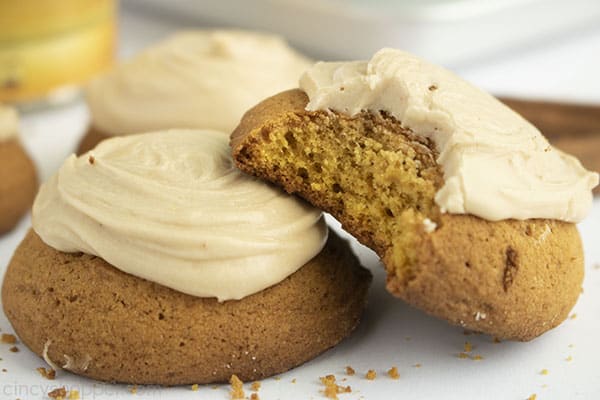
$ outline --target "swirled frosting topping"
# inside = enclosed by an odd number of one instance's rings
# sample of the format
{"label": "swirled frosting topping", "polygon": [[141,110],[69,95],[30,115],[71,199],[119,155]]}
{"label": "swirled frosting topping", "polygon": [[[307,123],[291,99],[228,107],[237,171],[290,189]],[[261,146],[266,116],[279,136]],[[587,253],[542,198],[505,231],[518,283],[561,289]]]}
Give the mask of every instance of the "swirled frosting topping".
{"label": "swirled frosting topping", "polygon": [[86,95],[91,114],[92,125],[107,135],[119,135],[175,128],[214,129],[229,132],[236,126],[244,112],[261,100],[286,89],[296,87],[298,76],[311,65],[306,58],[293,50],[278,36],[241,31],[214,30],[181,32],[145,50],[132,59],[95,80],[89,85]]}
{"label": "swirled frosting topping", "polygon": [[73,155],[66,160],[56,175],[42,186],[33,206],[33,228],[47,245],[64,252],[83,252],[98,256],[120,270],[194,296],[215,297],[220,301],[243,298],[278,283],[304,265],[323,248],[327,235],[327,228],[321,213],[295,197],[237,170],[231,160],[227,135],[217,131],[173,130],[109,139],[79,158]]}
{"label": "swirled frosting topping", "polygon": [[17,137],[19,128],[18,113],[14,108],[0,104],[0,142],[9,140]]}
{"label": "swirled frosting topping", "polygon": [[444,184],[437,192],[435,200],[442,212],[477,215],[487,220],[545,218],[576,222],[581,221],[590,210],[592,203],[592,190],[598,183],[598,174],[587,171],[577,159],[552,147],[537,128],[495,98],[446,70],[402,51],[383,48],[368,61],[337,63],[317,63],[301,77],[300,85],[310,98],[306,110],[332,110],[352,115],[364,110],[389,113],[415,133],[432,139],[439,152],[438,162],[444,174]]}

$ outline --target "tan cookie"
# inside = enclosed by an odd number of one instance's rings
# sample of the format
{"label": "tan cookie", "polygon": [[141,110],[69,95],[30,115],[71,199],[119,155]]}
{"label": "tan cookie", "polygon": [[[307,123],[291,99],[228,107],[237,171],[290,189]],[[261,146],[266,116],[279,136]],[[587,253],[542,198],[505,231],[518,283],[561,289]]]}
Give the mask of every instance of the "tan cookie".
{"label": "tan cookie", "polygon": [[556,326],[565,319],[580,294],[583,275],[583,253],[576,225],[553,220],[507,220],[492,222],[474,216],[441,214],[433,198],[443,181],[434,145],[427,139],[415,136],[392,117],[363,113],[353,117],[333,112],[305,112],[308,99],[301,90],[291,90],[267,99],[246,113],[239,126],[232,135],[231,144],[237,165],[244,171],[276,183],[291,193],[296,193],[336,217],[348,231],[377,252],[384,262],[388,274],[387,289],[393,294],[431,314],[463,327],[504,338],[529,340]]}
{"label": "tan cookie", "polygon": [[12,139],[7,141],[0,141],[0,234],[7,232],[13,228],[21,218],[30,208],[37,190],[37,175],[32,161],[26,153],[20,142],[16,139]]}
{"label": "tan cookie", "polygon": [[371,274],[360,266],[345,241],[331,232],[326,247],[314,258],[296,272],[278,284],[241,300],[219,303],[214,299],[194,297],[122,272],[96,257],[79,253],[69,254],[60,252],[46,245],[32,229],[18,248],[7,270],[2,290],[2,300],[6,314],[23,343],[40,356],[45,355],[53,362],[78,374],[101,380],[143,384],[183,384],[225,382],[235,373],[243,380],[257,380],[288,370],[311,359],[339,342],[356,327],[364,307]]}

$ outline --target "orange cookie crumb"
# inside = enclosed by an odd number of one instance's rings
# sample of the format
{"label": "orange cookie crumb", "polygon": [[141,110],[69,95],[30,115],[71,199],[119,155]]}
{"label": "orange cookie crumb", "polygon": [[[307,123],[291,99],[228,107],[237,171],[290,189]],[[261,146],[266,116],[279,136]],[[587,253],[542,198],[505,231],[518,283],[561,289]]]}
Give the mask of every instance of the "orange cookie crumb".
{"label": "orange cookie crumb", "polygon": [[473,348],[472,344],[468,341],[467,340],[464,344],[464,352],[467,353],[471,352]]}
{"label": "orange cookie crumb", "polygon": [[256,381],[252,383],[250,388],[251,388],[252,391],[257,392],[258,392],[261,387],[261,382],[257,381]]}
{"label": "orange cookie crumb", "polygon": [[43,377],[50,380],[54,380],[56,375],[56,371],[55,370],[51,368],[47,369],[43,367],[36,368],[36,370],[37,371],[38,371],[42,377]]}
{"label": "orange cookie crumb", "polygon": [[63,387],[59,387],[61,388],[57,388],[51,391],[47,394],[50,398],[58,400],[64,400],[67,394],[66,389]]}
{"label": "orange cookie crumb", "polygon": [[392,368],[387,371],[388,376],[393,379],[396,380],[400,378],[400,375],[396,366],[393,366]]}
{"label": "orange cookie crumb", "polygon": [[375,371],[373,370],[368,370],[368,372],[366,374],[366,379],[369,380],[375,380],[377,375]]}
{"label": "orange cookie crumb", "polygon": [[15,346],[12,346],[9,350],[9,351],[14,352],[19,352],[19,348]]}
{"label": "orange cookie crumb", "polygon": [[260,399],[257,393],[252,393],[250,397],[250,400],[260,400]]}
{"label": "orange cookie crumb", "polygon": [[537,395],[535,394],[531,394],[528,398],[527,400],[535,400],[537,399]]}
{"label": "orange cookie crumb", "polygon": [[421,368],[422,364],[418,363],[416,364],[414,364],[413,367],[417,368]]}
{"label": "orange cookie crumb", "polygon": [[15,335],[11,334],[7,334],[3,333],[0,338],[0,342],[7,344],[15,344],[17,341],[17,339]]}
{"label": "orange cookie crumb", "polygon": [[243,388],[243,383],[235,374],[231,376],[230,381],[231,388],[230,395],[231,399],[243,399],[245,398],[245,394]]}
{"label": "orange cookie crumb", "polygon": [[337,394],[346,393],[351,393],[352,391],[350,386],[345,387],[337,385],[335,376],[331,374],[324,377],[319,378],[321,382],[325,385],[325,390],[324,388],[323,393],[328,399],[338,400]]}
{"label": "orange cookie crumb", "polygon": [[483,356],[479,355],[475,355],[471,358],[475,361],[478,361],[483,360]]}
{"label": "orange cookie crumb", "polygon": [[351,376],[355,375],[355,371],[351,366],[347,366],[345,367],[346,375]]}

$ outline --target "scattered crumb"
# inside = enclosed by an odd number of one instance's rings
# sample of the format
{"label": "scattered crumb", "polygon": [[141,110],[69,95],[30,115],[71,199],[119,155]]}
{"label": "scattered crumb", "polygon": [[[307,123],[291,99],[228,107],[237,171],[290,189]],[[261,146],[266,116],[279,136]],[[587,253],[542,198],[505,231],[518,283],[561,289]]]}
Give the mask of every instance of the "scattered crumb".
{"label": "scattered crumb", "polygon": [[9,350],[9,351],[17,353],[15,352],[19,352],[19,348],[15,346],[12,346]]}
{"label": "scattered crumb", "polygon": [[532,394],[526,399],[529,400],[535,400],[537,399],[537,395],[536,394]]}
{"label": "scattered crumb", "polygon": [[233,399],[243,399],[245,398],[245,394],[243,388],[243,383],[235,374],[231,376],[230,381],[231,389],[230,394],[230,398]]}
{"label": "scattered crumb", "polygon": [[418,363],[416,364],[414,364],[413,367],[417,368],[421,368],[422,364]]}
{"label": "scattered crumb", "polygon": [[483,360],[484,357],[478,354],[476,355],[475,355],[471,358],[475,361],[478,361]]}
{"label": "scattered crumb", "polygon": [[194,391],[198,391],[199,387],[198,384],[194,384],[191,386],[191,390]]}
{"label": "scattered crumb", "polygon": [[7,369],[3,368],[2,371],[3,372],[7,372]]}
{"label": "scattered crumb", "polygon": [[366,379],[369,380],[375,380],[377,375],[375,371],[373,370],[368,370],[368,372],[366,374]]}
{"label": "scattered crumb", "polygon": [[548,369],[542,369],[540,372],[541,375],[548,375],[549,372]]}
{"label": "scattered crumb", "polygon": [[93,165],[95,163],[95,159],[93,155],[90,155],[88,159],[89,163],[89,164]]}
{"label": "scattered crumb", "polygon": [[252,393],[250,397],[250,400],[260,400],[260,399],[257,393]]}
{"label": "scattered crumb", "polygon": [[334,400],[338,400],[337,394],[346,393],[351,393],[352,391],[350,386],[345,387],[337,385],[335,376],[331,374],[324,377],[320,377],[320,381],[325,385],[325,389],[323,390],[323,394],[328,398]]}
{"label": "scattered crumb", "polygon": [[72,390],[69,392],[68,399],[71,400],[79,400],[80,398],[79,393],[80,392],[76,390]]}
{"label": "scattered crumb", "polygon": [[468,358],[468,354],[464,353],[465,352],[461,352],[459,353],[458,353],[457,357],[461,359],[465,359]]}
{"label": "scattered crumb", "polygon": [[400,375],[396,366],[392,366],[392,368],[387,371],[388,376],[393,379],[396,380],[400,378]]}
{"label": "scattered crumb", "polygon": [[7,344],[16,344],[17,340],[16,336],[12,334],[7,334],[3,333],[0,338],[0,342]]}
{"label": "scattered crumb", "polygon": [[281,378],[280,376],[276,376],[275,378],[274,376],[274,380],[278,381],[282,379]]}
{"label": "scattered crumb", "polygon": [[57,388],[51,391],[47,394],[50,398],[58,400],[64,400],[67,394],[66,389],[63,387],[59,387],[61,388]]}
{"label": "scattered crumb", "polygon": [[291,383],[294,384],[296,383],[296,379],[295,378],[291,380]]}
{"label": "scattered crumb", "polygon": [[438,86],[434,84],[433,84],[429,86],[428,89],[430,91],[434,91],[438,89]]}
{"label": "scattered crumb", "polygon": [[351,376],[355,375],[355,371],[351,366],[347,366],[345,367],[346,375]]}
{"label": "scattered crumb", "polygon": [[260,390],[261,386],[261,382],[257,381],[256,381],[252,383],[250,387],[252,391],[257,392]]}
{"label": "scattered crumb", "polygon": [[472,344],[468,341],[464,343],[464,352],[467,353],[471,352],[473,348]]}
{"label": "scattered crumb", "polygon": [[43,377],[50,380],[54,380],[56,376],[56,371],[53,369],[49,368],[47,369],[43,367],[38,367],[40,368],[36,368],[36,369],[40,374]]}
{"label": "scattered crumb", "polygon": [[499,338],[495,337],[493,339],[493,343],[496,344],[501,343],[501,340]]}
{"label": "scattered crumb", "polygon": [[572,356],[569,355],[566,359],[567,362],[571,362],[573,360]]}
{"label": "scattered crumb", "polygon": [[573,320],[577,318],[577,313],[574,313],[570,315],[569,318],[569,319]]}
{"label": "scattered crumb", "polygon": [[217,390],[219,387],[217,385],[213,385],[212,388],[212,390]]}
{"label": "scattered crumb", "polygon": [[129,393],[136,394],[138,390],[138,389],[137,385],[132,386],[129,390],[131,392]]}

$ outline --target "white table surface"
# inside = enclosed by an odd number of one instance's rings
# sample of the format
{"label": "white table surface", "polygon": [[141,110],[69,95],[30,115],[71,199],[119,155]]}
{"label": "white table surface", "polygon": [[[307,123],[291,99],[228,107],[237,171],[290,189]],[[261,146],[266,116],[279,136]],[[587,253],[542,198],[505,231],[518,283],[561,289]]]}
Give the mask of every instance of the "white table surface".
{"label": "white table surface", "polygon": [[[307,364],[274,378],[264,380],[259,393],[261,399],[321,399],[319,376],[334,374],[352,387],[353,393],[339,395],[340,399],[523,399],[535,393],[538,399],[600,399],[600,242],[600,199],[596,198],[592,212],[579,226],[585,247],[586,273],[583,293],[573,311],[577,316],[530,343],[503,342],[496,344],[486,335],[464,335],[463,330],[427,316],[395,299],[385,291],[382,266],[374,254],[353,240],[353,246],[365,266],[372,270],[375,278],[369,296],[369,304],[361,324],[349,339]],[[600,29],[593,31],[577,32],[557,42],[543,44],[531,50],[457,69],[463,76],[496,93],[562,99],[600,103]],[[59,372],[56,381],[45,380],[35,371],[36,367],[44,366],[44,362],[19,343],[20,353],[11,353],[7,344],[0,344],[0,379],[0,399],[43,399],[51,389],[62,386],[79,390],[82,399],[228,399],[228,386],[202,386],[196,393],[189,387],[139,387],[134,396],[128,386],[106,384],[78,377],[66,372]],[[37,164],[41,179],[46,180],[74,148],[88,123],[87,111],[81,100],[62,107],[25,114],[22,121],[23,141]],[[178,28],[173,21],[166,22],[126,12],[122,18],[121,55],[126,55]],[[26,217],[14,231],[0,238],[0,277],[13,251],[27,231],[31,221]],[[479,361],[457,358],[467,340],[474,346],[473,354],[479,354],[484,358]],[[399,380],[391,380],[384,372],[392,366],[397,366],[401,376]],[[0,328],[4,334],[13,331],[4,315],[0,312]],[[379,375],[375,381],[365,380],[364,373],[369,369],[375,369]],[[356,376],[346,377],[343,370],[349,364],[357,371]],[[333,229],[339,230],[337,223],[330,219]],[[541,374],[542,369],[548,369],[548,375]]]}

